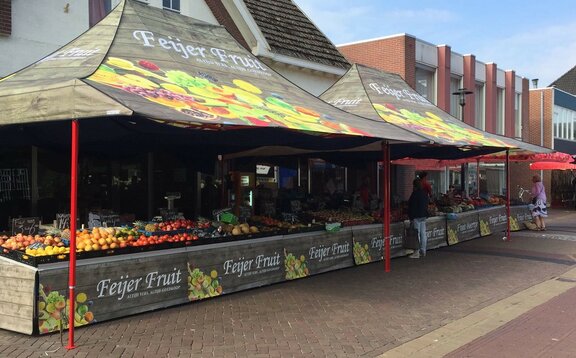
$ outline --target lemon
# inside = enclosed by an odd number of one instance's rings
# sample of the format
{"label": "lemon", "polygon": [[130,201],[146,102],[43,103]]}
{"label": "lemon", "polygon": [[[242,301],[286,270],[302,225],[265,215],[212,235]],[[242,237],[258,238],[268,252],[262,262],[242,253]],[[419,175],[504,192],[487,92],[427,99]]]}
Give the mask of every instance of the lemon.
{"label": "lemon", "polygon": [[212,279],[216,279],[218,275],[217,271],[216,270],[212,270],[210,274],[210,276]]}
{"label": "lemon", "polygon": [[236,79],[232,81],[236,86],[246,91],[251,92],[257,94],[261,94],[262,92],[259,88],[252,84],[248,82],[238,79]]}
{"label": "lemon", "polygon": [[78,303],[82,303],[86,302],[87,298],[87,295],[84,293],[80,293],[76,296],[76,300]]}

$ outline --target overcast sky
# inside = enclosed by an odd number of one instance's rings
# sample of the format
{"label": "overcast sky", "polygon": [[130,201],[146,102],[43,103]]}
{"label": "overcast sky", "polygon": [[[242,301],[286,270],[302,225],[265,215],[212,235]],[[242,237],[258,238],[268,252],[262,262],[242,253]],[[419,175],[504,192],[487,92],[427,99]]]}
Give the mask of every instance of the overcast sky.
{"label": "overcast sky", "polygon": [[531,79],[539,78],[539,88],[548,85],[576,65],[576,0],[529,1],[525,0],[494,0],[474,1],[446,0],[428,1],[419,0],[405,1],[371,0],[294,0],[335,45],[403,33],[412,35],[419,39],[436,45],[441,44],[449,45],[453,52],[461,54],[474,54],[477,60],[485,63],[494,62],[502,70],[515,70],[517,75]]}

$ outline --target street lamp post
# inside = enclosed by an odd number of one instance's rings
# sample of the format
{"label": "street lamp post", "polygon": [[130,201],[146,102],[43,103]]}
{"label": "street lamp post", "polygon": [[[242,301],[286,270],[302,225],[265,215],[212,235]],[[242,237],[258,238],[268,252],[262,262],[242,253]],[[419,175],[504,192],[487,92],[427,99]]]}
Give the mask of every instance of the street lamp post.
{"label": "street lamp post", "polygon": [[[465,88],[460,88],[451,95],[458,96],[459,104],[461,107],[461,119],[464,123],[465,116],[464,115],[464,110],[466,103],[466,96],[473,93],[473,92]],[[461,164],[461,190],[466,197],[468,195],[467,180],[467,164]],[[477,180],[478,182],[478,177]]]}

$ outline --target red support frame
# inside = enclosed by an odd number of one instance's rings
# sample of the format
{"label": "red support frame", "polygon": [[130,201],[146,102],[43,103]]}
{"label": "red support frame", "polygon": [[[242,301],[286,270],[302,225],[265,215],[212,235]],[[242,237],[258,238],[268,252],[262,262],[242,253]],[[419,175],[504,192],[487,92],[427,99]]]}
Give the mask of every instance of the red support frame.
{"label": "red support frame", "polygon": [[72,131],[71,140],[71,171],[70,194],[70,238],[69,269],[69,308],[68,321],[69,337],[66,349],[70,350],[76,348],[74,344],[75,301],[76,269],[76,234],[77,212],[77,195],[78,173],[78,145],[79,125],[78,120],[73,120],[71,126]]}
{"label": "red support frame", "polygon": [[506,199],[507,221],[507,228],[505,240],[509,241],[511,240],[510,233],[510,213],[511,215],[510,206],[510,196],[511,198],[510,191],[510,162],[509,149],[507,149],[506,152],[506,187]]}
{"label": "red support frame", "polygon": [[383,225],[384,251],[385,272],[390,272],[391,268],[390,267],[390,220],[391,216],[390,197],[390,148],[388,141],[382,141],[383,161],[382,165],[383,167],[382,190],[383,194]]}

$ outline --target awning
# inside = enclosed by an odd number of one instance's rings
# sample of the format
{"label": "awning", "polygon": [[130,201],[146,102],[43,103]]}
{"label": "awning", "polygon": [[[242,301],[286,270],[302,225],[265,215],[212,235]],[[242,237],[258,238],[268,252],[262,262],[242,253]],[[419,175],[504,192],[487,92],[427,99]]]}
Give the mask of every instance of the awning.
{"label": "awning", "polygon": [[438,108],[413,89],[398,75],[355,64],[342,78],[320,97],[326,101],[348,112],[375,120],[381,120],[425,137],[437,144],[446,146],[469,147],[496,147],[529,153],[541,153],[552,152],[551,149],[541,147],[510,138],[482,131],[466,124]]}
{"label": "awning", "polygon": [[207,130],[220,130],[243,128],[280,128],[320,135],[340,135],[387,139],[393,142],[425,142],[424,138],[393,125],[377,120],[362,118],[343,111],[322,101],[283,78],[238,44],[225,28],[133,1],[127,0],[122,2],[101,22],[59,50],[26,68],[0,81],[0,107],[2,111],[0,125],[4,125],[73,119],[139,116],[180,127]]}
{"label": "awning", "polygon": [[[411,158],[403,158],[392,161],[392,164],[407,165],[413,165],[417,167],[427,167],[442,168],[448,166],[454,166],[466,163],[480,162],[485,163],[501,163],[506,161],[506,156],[499,154],[486,154],[488,155],[473,156],[465,158],[444,160]],[[570,154],[559,152],[555,152],[551,153],[544,153],[528,154],[522,153],[509,155],[509,162],[524,162],[541,163],[537,165],[549,166],[551,167],[555,165],[562,166],[572,162],[574,159]]]}

